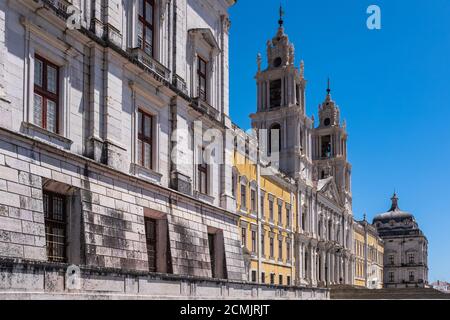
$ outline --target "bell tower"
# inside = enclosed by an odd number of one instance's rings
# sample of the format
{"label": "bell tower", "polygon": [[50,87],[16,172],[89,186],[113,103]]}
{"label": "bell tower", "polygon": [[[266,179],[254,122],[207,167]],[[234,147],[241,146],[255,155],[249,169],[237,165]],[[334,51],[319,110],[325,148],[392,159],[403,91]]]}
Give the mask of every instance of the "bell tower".
{"label": "bell tower", "polygon": [[326,97],[323,103],[319,107],[319,122],[317,126],[313,131],[312,141],[314,169],[313,170],[313,180],[316,181],[326,179],[330,177],[334,178],[342,200],[345,201],[346,208],[351,209],[352,202],[351,185],[351,165],[348,161],[347,146],[347,140],[348,138],[345,120],[341,126],[339,108],[332,99],[331,94],[330,81],[328,78],[328,84]]}
{"label": "bell tower", "polygon": [[267,155],[272,165],[277,166],[281,171],[295,179],[300,178],[310,181],[312,176],[311,130],[313,121],[305,115],[305,95],[306,81],[304,77],[304,62],[301,62],[298,69],[295,65],[295,50],[284,30],[283,10],[281,7],[279,25],[276,35],[267,42],[267,66],[263,70],[262,63],[262,56],[258,53],[257,62],[257,73],[255,77],[257,86],[257,112],[251,115],[252,125],[259,133],[260,143],[265,146]]}

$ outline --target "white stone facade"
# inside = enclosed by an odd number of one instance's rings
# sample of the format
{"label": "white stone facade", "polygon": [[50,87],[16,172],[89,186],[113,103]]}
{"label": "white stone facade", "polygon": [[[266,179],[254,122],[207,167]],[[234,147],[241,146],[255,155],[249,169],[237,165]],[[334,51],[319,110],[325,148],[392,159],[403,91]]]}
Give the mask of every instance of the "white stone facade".
{"label": "white stone facade", "polygon": [[[0,6],[0,198],[0,256],[35,261],[47,261],[43,192],[52,192],[65,196],[68,225],[67,262],[89,266],[144,271],[149,269],[144,220],[150,218],[164,222],[173,274],[212,278],[208,234],[220,234],[217,251],[222,252],[226,268],[217,273],[222,278],[242,281],[245,276],[237,225],[238,218],[231,203],[231,183],[224,183],[232,171],[218,164],[210,165],[208,195],[201,195],[196,191],[197,170],[192,159],[202,141],[187,136],[181,128],[194,133],[194,120],[202,120],[204,132],[211,127],[223,133],[230,123],[228,116],[228,8],[234,1],[154,0],[154,57],[137,48],[137,1],[72,1],[76,8],[81,9],[81,30],[67,29],[65,11],[69,1],[19,1],[1,1]],[[53,133],[34,123],[36,56],[42,57],[58,67],[58,129]],[[139,165],[138,145],[138,113],[140,109],[152,116],[152,164],[150,168]],[[195,92],[197,54],[202,54],[208,61],[208,95],[206,101],[199,102]],[[158,272],[167,272],[166,268],[158,261]]]}

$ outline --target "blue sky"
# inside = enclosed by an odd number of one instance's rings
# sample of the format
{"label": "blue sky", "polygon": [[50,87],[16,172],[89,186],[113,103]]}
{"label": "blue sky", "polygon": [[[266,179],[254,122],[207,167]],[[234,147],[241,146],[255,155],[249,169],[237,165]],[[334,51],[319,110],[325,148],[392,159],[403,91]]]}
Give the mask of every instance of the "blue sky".
{"label": "blue sky", "polygon": [[[450,0],[370,0],[316,0],[312,1],[282,0],[285,11],[285,29],[296,49],[296,66],[304,59],[307,82],[307,114],[317,116],[317,108],[325,96],[327,76],[331,78],[333,98],[340,107],[342,119],[346,119],[349,133],[349,155],[353,168],[354,217],[361,219],[365,211],[371,220],[377,213],[388,211],[394,188],[400,196],[400,208],[413,213],[429,240],[430,282],[438,279],[450,281],[450,94]],[[276,34],[280,0],[240,0],[231,10],[232,27],[230,33],[230,73],[231,115],[234,122],[247,130],[250,126],[248,115],[256,109],[256,90],[254,78],[256,71],[256,54],[262,52],[265,64],[265,43]],[[381,7],[383,29],[370,31],[366,26],[367,9],[372,3]]]}

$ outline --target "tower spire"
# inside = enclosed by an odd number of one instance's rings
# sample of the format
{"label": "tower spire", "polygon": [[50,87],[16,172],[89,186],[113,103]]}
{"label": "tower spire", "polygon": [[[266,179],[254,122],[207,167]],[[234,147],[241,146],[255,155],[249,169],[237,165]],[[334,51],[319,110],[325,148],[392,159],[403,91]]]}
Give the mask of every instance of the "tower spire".
{"label": "tower spire", "polygon": [[391,197],[392,203],[392,205],[390,210],[388,211],[392,212],[395,211],[400,210],[398,205],[398,201],[399,199],[397,195],[396,191],[394,191],[394,194],[392,198]]}
{"label": "tower spire", "polygon": [[280,3],[280,7],[279,12],[280,18],[278,22],[280,27],[281,28],[282,28],[284,24],[284,20],[283,18],[285,13],[281,4]]}
{"label": "tower spire", "polygon": [[327,85],[327,93],[329,96],[331,92],[330,79],[328,76]]}

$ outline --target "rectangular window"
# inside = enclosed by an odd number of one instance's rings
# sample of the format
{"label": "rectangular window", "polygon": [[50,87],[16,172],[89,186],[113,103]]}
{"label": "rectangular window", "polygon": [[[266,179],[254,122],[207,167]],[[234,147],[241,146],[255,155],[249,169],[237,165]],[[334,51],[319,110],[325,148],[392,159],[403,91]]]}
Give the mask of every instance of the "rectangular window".
{"label": "rectangular window", "polygon": [[267,283],[265,281],[265,276],[266,278],[265,273],[266,272],[262,272],[261,275],[261,283],[263,284]]}
{"label": "rectangular window", "polygon": [[59,68],[42,57],[35,55],[35,62],[34,87],[34,104],[33,108],[34,116],[34,124],[53,133],[58,133],[59,129],[58,117],[59,115]]}
{"label": "rectangular window", "polygon": [[279,285],[283,285],[283,275],[279,275]]}
{"label": "rectangular window", "polygon": [[198,85],[197,91],[198,96],[201,100],[206,102],[207,100],[207,67],[208,63],[203,59],[200,57],[198,57],[197,69]]}
{"label": "rectangular window", "polygon": [[390,265],[394,265],[395,263],[395,258],[393,254],[392,254],[388,256],[389,262]]}
{"label": "rectangular window", "polygon": [[281,261],[283,260],[283,240],[281,239],[279,239],[278,249],[279,257],[278,256],[280,262]]}
{"label": "rectangular window", "polygon": [[66,198],[60,195],[44,191],[43,196],[43,202],[45,221],[46,247],[48,260],[51,262],[58,262],[62,263],[67,262],[66,251],[66,247],[67,243],[66,238],[66,226],[67,222],[66,211]]}
{"label": "rectangular window", "polygon": [[252,282],[256,283],[257,281],[257,273],[256,271],[252,271],[252,276],[251,274]]}
{"label": "rectangular window", "polygon": [[205,150],[203,147],[202,150],[200,157],[200,163],[198,166],[198,191],[203,194],[208,194],[208,165],[205,161],[203,155],[205,154]]}
{"label": "rectangular window", "polygon": [[253,213],[256,212],[256,191],[252,189],[251,192],[251,210]]}
{"label": "rectangular window", "polygon": [[154,11],[155,7],[154,4],[154,0],[139,0],[139,5],[138,28],[138,46],[146,53],[152,57],[154,56]]}
{"label": "rectangular window", "polygon": [[287,285],[290,286],[291,286],[291,277],[289,276],[287,276]]}
{"label": "rectangular window", "polygon": [[410,253],[409,255],[408,253],[408,260],[409,264],[415,264],[415,257],[414,253]]}
{"label": "rectangular window", "polygon": [[153,117],[149,115],[141,110],[139,110],[138,113],[138,163],[139,165],[148,169],[152,169],[153,147]]}
{"label": "rectangular window", "polygon": [[233,197],[237,198],[236,197],[236,193],[237,183],[237,174],[234,172],[233,171],[232,178],[232,193]]}
{"label": "rectangular window", "polygon": [[247,206],[246,202],[247,198],[246,193],[247,189],[246,191],[247,186],[243,184],[241,186],[241,208],[242,210],[246,210]]}
{"label": "rectangular window", "polygon": [[270,82],[270,108],[277,108],[281,106],[282,88],[282,83],[281,79],[279,79]]}
{"label": "rectangular window", "polygon": [[216,268],[216,261],[215,244],[216,246],[215,235],[213,234],[208,234],[208,241],[209,249],[211,264],[212,278],[216,278],[215,270]]}
{"label": "rectangular window", "polygon": [[415,276],[414,271],[410,271],[409,274],[409,282],[414,282],[415,280]]}
{"label": "rectangular window", "polygon": [[242,228],[242,232],[241,237],[242,245],[245,249],[247,246],[247,237],[246,239],[247,232],[246,228]]}
{"label": "rectangular window", "polygon": [[[290,209],[288,208],[286,208],[286,226],[287,228],[291,227],[291,220]],[[320,229],[319,227],[319,233],[320,231],[321,227]]]}
{"label": "rectangular window", "polygon": [[145,218],[146,239],[148,259],[149,269],[150,272],[156,272],[157,270],[157,221],[153,219],[147,218]]}
{"label": "rectangular window", "polygon": [[393,283],[395,281],[394,276],[394,272],[389,272],[388,276],[389,278],[389,282]]}
{"label": "rectangular window", "polygon": [[261,254],[264,259],[265,257],[265,233],[262,233],[261,238]]}
{"label": "rectangular window", "polygon": [[265,219],[265,214],[264,209],[265,211],[264,203],[264,199],[265,201],[264,195],[261,195],[260,203],[261,209],[261,215],[262,219]]}
{"label": "rectangular window", "polygon": [[270,277],[270,284],[273,285],[275,284],[275,274],[271,274]]}
{"label": "rectangular window", "polygon": [[280,203],[278,206],[278,225],[281,226],[282,226],[282,206]]}
{"label": "rectangular window", "polygon": [[274,204],[272,200],[269,200],[269,208],[270,222],[273,222],[274,220]]}
{"label": "rectangular window", "polygon": [[291,247],[290,243],[287,243],[286,247],[286,251],[287,257],[286,255],[287,261],[289,261],[290,263],[291,259]]}
{"label": "rectangular window", "polygon": [[256,240],[257,242],[256,235],[256,231],[252,231],[252,253],[256,253],[256,242],[257,244]]}
{"label": "rectangular window", "polygon": [[274,259],[274,239],[272,236],[270,239],[270,258],[273,259]]}

